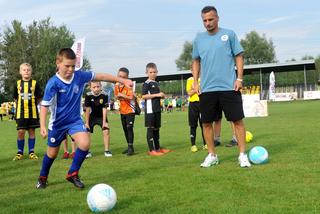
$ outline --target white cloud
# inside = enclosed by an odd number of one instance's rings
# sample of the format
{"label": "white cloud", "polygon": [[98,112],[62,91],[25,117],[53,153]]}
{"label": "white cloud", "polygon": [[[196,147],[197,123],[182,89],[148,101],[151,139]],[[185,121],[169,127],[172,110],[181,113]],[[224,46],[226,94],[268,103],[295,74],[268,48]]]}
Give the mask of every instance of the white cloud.
{"label": "white cloud", "polygon": [[295,16],[283,16],[279,17],[275,17],[270,19],[264,19],[258,20],[264,24],[269,25],[269,24],[273,24],[285,21],[287,21],[291,20],[295,18]]}

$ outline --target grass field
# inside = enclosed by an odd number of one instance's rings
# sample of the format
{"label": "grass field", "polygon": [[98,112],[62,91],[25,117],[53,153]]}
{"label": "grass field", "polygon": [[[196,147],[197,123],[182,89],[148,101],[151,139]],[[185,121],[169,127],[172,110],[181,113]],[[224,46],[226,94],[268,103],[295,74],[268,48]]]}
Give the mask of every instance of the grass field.
{"label": "grass field", "polygon": [[[162,114],[161,144],[174,151],[162,157],[151,157],[146,154],[147,148],[145,137],[146,130],[143,126],[143,116],[139,116],[136,120],[135,129],[135,148],[137,152],[136,156],[128,157],[121,154],[126,146],[118,115],[109,115],[111,130],[111,147],[114,154],[113,158],[104,158],[103,152],[101,131],[97,128],[93,137],[92,150],[94,157],[85,161],[80,172],[82,179],[86,185],[85,190],[78,190],[65,180],[65,175],[72,160],[61,160],[62,152],[54,163],[50,173],[48,187],[44,190],[36,190],[35,186],[46,147],[45,140],[37,138],[36,150],[40,157],[39,161],[33,161],[26,159],[17,162],[11,161],[16,151],[16,138],[15,123],[8,121],[0,122],[0,144],[1,148],[0,163],[0,213],[91,213],[86,203],[86,195],[90,187],[98,183],[106,183],[114,187],[118,196],[118,201],[111,213],[320,213],[319,193],[320,189],[320,163],[319,159],[320,143],[319,137],[320,123],[320,101],[299,101],[295,102],[273,103],[269,104],[269,117],[263,118],[245,118],[246,127],[254,134],[254,141],[248,145],[248,150],[255,145],[261,145],[267,148],[270,158],[268,163],[264,165],[256,165],[249,169],[238,168],[237,161],[238,152],[236,148],[227,148],[223,146],[217,148],[221,164],[204,170],[199,167],[206,155],[205,151],[190,153],[190,147],[186,112],[176,112],[172,114]],[[231,131],[227,122],[223,121],[222,141],[225,145],[231,138]],[[197,143],[200,147],[200,132],[198,132]]]}

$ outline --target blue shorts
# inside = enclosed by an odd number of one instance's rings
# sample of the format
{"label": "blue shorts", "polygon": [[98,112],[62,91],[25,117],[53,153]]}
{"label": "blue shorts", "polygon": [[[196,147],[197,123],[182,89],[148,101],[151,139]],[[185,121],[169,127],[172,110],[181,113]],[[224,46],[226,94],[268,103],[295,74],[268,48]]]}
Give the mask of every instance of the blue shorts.
{"label": "blue shorts", "polygon": [[48,143],[47,141],[48,146],[53,147],[55,147],[60,146],[61,142],[65,139],[67,134],[71,136],[76,133],[81,132],[87,132],[87,130],[82,120],[59,128],[53,128],[53,129],[48,131]]}

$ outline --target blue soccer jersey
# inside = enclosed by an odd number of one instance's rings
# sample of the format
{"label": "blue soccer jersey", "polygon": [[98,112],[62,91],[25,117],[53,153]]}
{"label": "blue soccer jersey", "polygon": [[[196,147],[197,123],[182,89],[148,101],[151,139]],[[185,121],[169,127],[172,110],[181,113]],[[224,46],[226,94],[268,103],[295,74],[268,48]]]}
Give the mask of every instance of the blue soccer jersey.
{"label": "blue soccer jersey", "polygon": [[71,80],[67,81],[63,79],[57,74],[51,78],[48,82],[46,86],[45,91],[41,105],[48,106],[51,113],[50,119],[48,127],[49,130],[60,129],[67,126],[73,124],[77,122],[82,121],[80,114],[81,110],[81,103],[82,95],[84,88],[85,84],[93,79],[96,73],[89,71],[75,71],[73,76]]}

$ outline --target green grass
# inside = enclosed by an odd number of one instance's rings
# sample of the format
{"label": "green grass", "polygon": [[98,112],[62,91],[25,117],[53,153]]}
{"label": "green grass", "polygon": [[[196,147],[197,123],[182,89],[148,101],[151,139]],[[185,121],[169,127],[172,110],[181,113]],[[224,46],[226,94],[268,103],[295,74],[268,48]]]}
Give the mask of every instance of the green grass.
{"label": "green grass", "polygon": [[[104,158],[103,153],[102,136],[100,130],[96,127],[92,145],[93,158],[85,161],[80,172],[82,178],[86,185],[84,190],[76,189],[64,179],[71,160],[61,160],[61,153],[54,163],[50,173],[49,186],[44,190],[36,190],[35,186],[41,165],[41,161],[46,148],[45,140],[37,138],[36,150],[40,157],[39,161],[24,160],[15,162],[11,161],[16,151],[16,134],[14,122],[6,121],[0,123],[0,144],[1,148],[0,165],[0,213],[90,213],[86,201],[86,195],[90,187],[98,183],[106,183],[114,187],[118,196],[118,201],[111,213],[316,213],[320,212],[319,192],[320,188],[319,136],[320,124],[320,101],[301,101],[297,102],[269,103],[269,117],[263,118],[245,118],[246,128],[254,134],[254,141],[248,145],[248,150],[255,145],[261,145],[267,148],[270,158],[268,163],[264,165],[256,165],[249,169],[240,169],[237,164],[238,148],[217,147],[221,164],[207,169],[202,169],[198,166],[206,156],[206,152],[202,150],[196,153],[190,153],[189,133],[186,112],[176,112],[172,114],[163,114],[162,118],[161,139],[161,144],[174,151],[162,157],[151,157],[146,154],[147,148],[143,116],[137,117],[135,127],[135,148],[138,154],[129,158],[121,154],[126,147],[118,115],[109,115],[111,130],[111,147],[114,154],[113,158]],[[222,137],[223,145],[231,139],[231,131],[228,123],[223,121]],[[197,143],[200,147],[200,131]]]}

